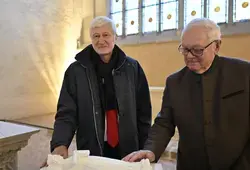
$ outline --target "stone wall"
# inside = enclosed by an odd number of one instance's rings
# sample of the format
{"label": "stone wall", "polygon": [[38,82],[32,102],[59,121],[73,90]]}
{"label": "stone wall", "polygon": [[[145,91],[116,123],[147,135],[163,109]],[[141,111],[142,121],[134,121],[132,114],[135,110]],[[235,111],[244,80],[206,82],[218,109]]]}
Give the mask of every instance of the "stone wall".
{"label": "stone wall", "polygon": [[1,98],[0,113],[0,119],[11,119],[55,112],[56,108],[56,104],[63,74],[66,67],[73,59],[76,52],[76,43],[77,39],[80,35],[80,31],[82,26],[84,0],[8,0],[0,0],[0,49],[1,53],[0,58],[0,94]]}

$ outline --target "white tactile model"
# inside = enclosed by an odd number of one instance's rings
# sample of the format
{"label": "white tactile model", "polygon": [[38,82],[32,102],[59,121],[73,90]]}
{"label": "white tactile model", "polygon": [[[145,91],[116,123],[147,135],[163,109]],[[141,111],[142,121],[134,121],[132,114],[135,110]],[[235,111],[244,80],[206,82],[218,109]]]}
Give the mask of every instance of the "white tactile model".
{"label": "white tactile model", "polygon": [[153,169],[148,159],[144,159],[139,162],[134,162],[132,163],[119,160],[96,156],[90,156],[88,150],[77,150],[73,152],[73,156],[69,158],[65,159],[58,155],[53,155],[49,154],[48,156],[48,160],[47,161],[48,167],[43,168],[40,170],[153,170]]}

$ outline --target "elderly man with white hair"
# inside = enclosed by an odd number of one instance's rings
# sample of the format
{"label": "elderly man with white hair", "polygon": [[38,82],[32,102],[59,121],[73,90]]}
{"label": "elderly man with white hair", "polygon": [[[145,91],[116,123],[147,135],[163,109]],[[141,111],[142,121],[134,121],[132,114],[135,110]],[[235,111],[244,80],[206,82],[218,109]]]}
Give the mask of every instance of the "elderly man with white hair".
{"label": "elderly man with white hair", "polygon": [[76,131],[76,142],[78,150],[89,150],[91,155],[120,159],[130,153],[137,150],[142,149],[147,138],[149,130],[151,126],[151,106],[149,88],[144,72],[138,61],[129,57],[115,44],[116,40],[116,28],[113,21],[107,17],[103,16],[98,16],[92,22],[90,28],[90,36],[92,43],[75,56],[76,61],[67,68],[60,94],[51,143],[51,152],[62,156],[68,158],[68,148]]}
{"label": "elderly man with white hair", "polygon": [[162,108],[155,120],[143,150],[134,152],[126,156],[123,160],[132,162],[145,158],[149,158],[152,162],[158,160],[168,144],[175,131],[176,126],[179,132],[179,140],[177,158],[177,170],[250,170],[250,98],[250,65],[248,62],[227,57],[217,56],[221,45],[221,34],[219,26],[214,22],[205,18],[192,20],[184,29],[181,36],[181,43],[178,48],[179,52],[183,55],[186,66],[179,71],[169,76],[166,81],[166,85],[163,97]]}

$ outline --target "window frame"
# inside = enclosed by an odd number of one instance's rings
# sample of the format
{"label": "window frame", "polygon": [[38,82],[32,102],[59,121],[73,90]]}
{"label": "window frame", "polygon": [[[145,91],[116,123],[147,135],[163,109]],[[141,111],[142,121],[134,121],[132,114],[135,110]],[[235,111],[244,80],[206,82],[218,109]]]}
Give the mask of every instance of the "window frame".
{"label": "window frame", "polygon": [[[181,31],[183,30],[184,26],[184,13],[185,9],[184,7],[185,1],[183,0],[179,0],[178,5],[178,24],[177,29],[171,29],[162,31],[161,28],[161,20],[159,20],[158,25],[158,31],[143,33],[143,20],[142,16],[143,0],[139,0],[139,8],[138,13],[139,21],[138,20],[139,27],[138,25],[139,30],[137,34],[127,35],[126,37],[125,32],[125,10],[126,12],[125,7],[126,0],[123,0],[123,19],[124,19],[122,27],[123,27],[123,34],[117,38],[117,44],[124,45],[138,44],[149,43],[160,42],[179,41],[180,39]],[[228,0],[227,9],[228,7],[227,16],[227,23],[218,23],[218,24],[221,28],[222,36],[226,35],[245,34],[249,34],[250,32],[250,19],[246,20],[243,21],[245,22],[234,22],[234,10],[235,0]],[[210,0],[204,0],[204,17],[208,17],[208,1]],[[158,0],[159,6],[159,11],[161,11],[161,0]],[[158,13],[158,18],[161,19],[161,12]],[[111,12],[109,9],[108,14],[108,16],[111,17]],[[112,4],[112,0],[108,0],[110,5]]]}

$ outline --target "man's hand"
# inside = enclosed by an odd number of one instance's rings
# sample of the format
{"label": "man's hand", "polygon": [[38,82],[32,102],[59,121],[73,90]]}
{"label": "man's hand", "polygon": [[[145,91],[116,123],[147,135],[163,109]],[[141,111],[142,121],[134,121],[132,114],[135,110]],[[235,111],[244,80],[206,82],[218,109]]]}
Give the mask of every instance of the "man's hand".
{"label": "man's hand", "polygon": [[[50,154],[55,155],[59,155],[63,157],[64,159],[68,158],[68,151],[67,147],[62,145],[63,146],[60,146],[56,147],[52,153]],[[40,168],[42,168],[48,166],[47,163],[47,158],[43,164],[42,164]]]}
{"label": "man's hand", "polygon": [[54,155],[59,155],[63,157],[64,159],[68,158],[68,151],[67,147],[62,145],[63,146],[60,146],[56,147],[52,153]]}
{"label": "man's hand", "polygon": [[150,163],[151,162],[155,161],[155,155],[152,151],[146,150],[142,150],[134,152],[133,152],[122,159],[123,161],[132,162],[139,161],[143,159],[149,159]]}

